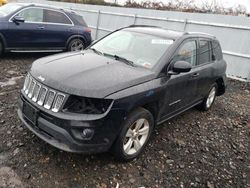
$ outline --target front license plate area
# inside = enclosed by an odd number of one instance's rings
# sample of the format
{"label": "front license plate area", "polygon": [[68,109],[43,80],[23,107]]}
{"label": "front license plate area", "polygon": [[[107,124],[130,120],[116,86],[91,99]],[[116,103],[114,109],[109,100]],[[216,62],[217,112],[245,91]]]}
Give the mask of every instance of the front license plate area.
{"label": "front license plate area", "polygon": [[36,125],[37,119],[37,110],[28,103],[24,102],[23,105],[23,113],[26,118],[34,125]]}

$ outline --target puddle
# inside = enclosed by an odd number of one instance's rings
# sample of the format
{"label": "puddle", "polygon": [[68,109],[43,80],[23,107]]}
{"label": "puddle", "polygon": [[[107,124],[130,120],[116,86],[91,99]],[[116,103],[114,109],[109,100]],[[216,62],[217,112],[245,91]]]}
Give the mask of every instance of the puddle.
{"label": "puddle", "polygon": [[20,76],[16,77],[13,77],[4,82],[0,82],[0,86],[3,87],[9,86],[17,84],[17,82],[15,82],[23,77],[24,76]]}

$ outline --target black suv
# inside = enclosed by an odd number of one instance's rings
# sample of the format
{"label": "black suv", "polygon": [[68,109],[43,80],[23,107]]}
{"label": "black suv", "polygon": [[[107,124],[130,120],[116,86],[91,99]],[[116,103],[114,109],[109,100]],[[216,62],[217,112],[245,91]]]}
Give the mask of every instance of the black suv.
{"label": "black suv", "polygon": [[211,108],[216,96],[222,95],[225,91],[226,83],[226,63],[223,59],[221,48],[217,39],[213,36],[201,33],[189,33],[173,31],[151,26],[130,26],[113,32],[91,45],[85,51],[65,53],[42,58],[34,62],[31,69],[26,78],[21,94],[20,106],[18,114],[23,123],[40,138],[52,145],[63,150],[73,152],[93,153],[111,150],[119,159],[130,160],[138,156],[145,146],[155,126],[195,106],[202,110],[207,110]]}

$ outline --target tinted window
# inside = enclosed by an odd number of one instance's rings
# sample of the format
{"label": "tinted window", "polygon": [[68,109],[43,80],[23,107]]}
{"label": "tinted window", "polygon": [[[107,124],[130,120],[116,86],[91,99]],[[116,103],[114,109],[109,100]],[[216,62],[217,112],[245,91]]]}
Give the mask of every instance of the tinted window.
{"label": "tinted window", "polygon": [[82,16],[74,14],[71,14],[79,25],[86,26],[87,26],[87,25]]}
{"label": "tinted window", "polygon": [[213,41],[212,44],[213,54],[216,60],[221,60],[222,58],[222,52],[221,47],[218,41]]}
{"label": "tinted window", "polygon": [[197,48],[196,45],[196,41],[189,41],[185,43],[184,43],[178,51],[174,58],[174,61],[184,61],[188,62],[192,65],[196,65],[196,52]]}
{"label": "tinted window", "polygon": [[24,18],[25,20],[25,22],[42,22],[43,20],[43,9],[35,8],[28,8],[30,9],[26,9],[20,12],[17,16],[20,16]]}
{"label": "tinted window", "polygon": [[211,53],[210,46],[210,42],[206,40],[200,40],[199,53],[199,60],[198,64],[202,64],[210,62],[211,58],[210,59]]}
{"label": "tinted window", "polygon": [[71,24],[70,20],[65,16],[66,15],[62,13],[57,11],[48,10],[44,10],[44,22],[53,23],[69,24]]}

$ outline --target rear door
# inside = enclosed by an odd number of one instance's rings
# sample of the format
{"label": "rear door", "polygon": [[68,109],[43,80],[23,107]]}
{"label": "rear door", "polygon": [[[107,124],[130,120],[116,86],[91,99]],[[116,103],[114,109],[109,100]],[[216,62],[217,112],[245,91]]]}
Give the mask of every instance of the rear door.
{"label": "rear door", "polygon": [[68,39],[73,33],[73,27],[74,27],[73,23],[69,17],[63,12],[58,10],[44,9],[44,30],[42,35],[44,40],[43,41],[42,46],[46,46],[52,48],[60,48],[65,47],[66,43]]}
{"label": "rear door", "polygon": [[[23,9],[16,14],[10,20],[8,24],[8,31],[6,35],[6,40],[8,43],[8,47],[13,48],[21,48],[25,49],[30,48],[35,48],[39,47],[39,45],[42,39],[41,32],[41,30],[43,26],[43,9],[32,7],[31,7]],[[25,21],[24,23],[15,23],[14,24],[13,19],[16,16],[24,17]]]}
{"label": "rear door", "polygon": [[199,76],[197,88],[198,97],[201,99],[205,97],[207,95],[210,88],[214,81],[215,73],[215,65],[214,67],[215,60],[213,57],[212,48],[212,44],[210,39],[204,38],[200,38],[199,41],[198,55],[198,59],[197,63],[196,68],[199,73]]}

